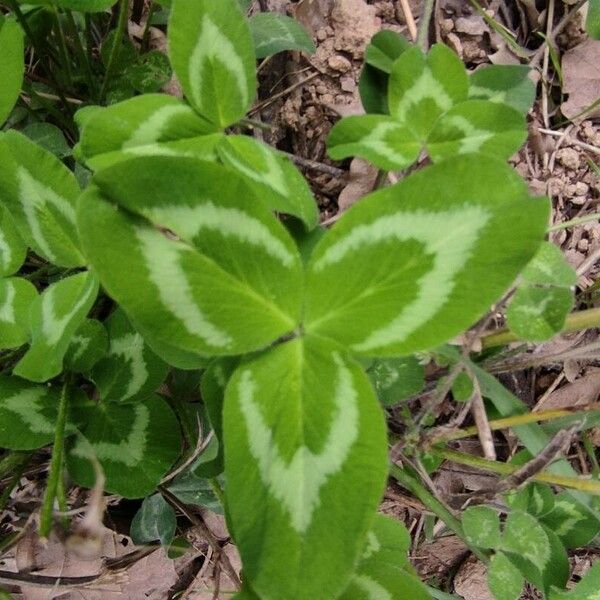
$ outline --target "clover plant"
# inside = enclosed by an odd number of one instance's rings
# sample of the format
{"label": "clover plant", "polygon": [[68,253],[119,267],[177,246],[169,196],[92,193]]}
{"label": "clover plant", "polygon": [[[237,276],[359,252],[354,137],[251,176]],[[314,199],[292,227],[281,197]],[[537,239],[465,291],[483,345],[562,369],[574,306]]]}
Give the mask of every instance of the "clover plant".
{"label": "clover plant", "polygon": [[[388,477],[388,437],[383,406],[419,391],[424,376],[418,353],[458,360],[448,342],[477,322],[521,275],[508,321],[524,338],[543,339],[562,327],[574,279],[544,239],[549,218],[549,200],[530,197],[525,183],[505,161],[524,142],[532,87],[523,69],[490,67],[469,76],[459,59],[443,44],[426,53],[389,33],[379,34],[369,48],[362,90],[373,99],[384,88],[380,113],[342,119],[332,130],[327,146],[333,159],[361,156],[385,171],[407,169],[426,152],[433,163],[360,200],[328,232],[318,228],[318,210],[307,182],[285,155],[253,138],[228,131],[242,121],[257,95],[256,58],[286,48],[311,50],[312,45],[294,22],[265,14],[247,21],[236,0],[173,0],[168,30],[170,62],[186,98],[146,93],[106,107],[88,105],[75,115],[81,135],[74,156],[94,174],[84,190],[65,163],[14,129],[0,134],[0,350],[10,350],[0,380],[0,447],[21,452],[55,443],[51,474],[64,463],[73,482],[93,488],[100,467],[107,491],[128,498],[146,498],[131,530],[136,541],[171,543],[177,527],[173,510],[160,493],[165,488],[185,502],[209,502],[208,478],[224,489],[225,515],[243,561],[244,588],[237,598],[292,599],[431,598],[408,561],[409,537],[401,523],[376,514]],[[541,510],[521,489],[503,525],[491,507],[467,509],[460,535],[490,564],[490,586],[497,600],[516,599],[526,578],[553,599],[581,597],[563,590],[568,572],[564,546],[581,542],[580,528],[568,528],[564,516],[599,526],[591,502],[535,488],[548,502]],[[6,119],[18,97],[23,71],[23,36],[14,21],[4,17],[0,25],[0,121]],[[187,470],[172,479],[170,471],[193,451],[199,415],[181,399],[200,386],[213,440]],[[473,363],[482,391],[501,415],[522,410],[518,400]],[[519,429],[523,444],[533,454],[542,448],[546,433],[532,425]],[[319,237],[308,257],[300,251],[298,237]],[[553,293],[562,308],[549,314],[539,308]],[[62,0],[56,5],[75,10],[91,8],[91,3]],[[541,326],[533,329],[526,318],[538,309]],[[102,10],[113,3],[97,0],[92,10]]]}

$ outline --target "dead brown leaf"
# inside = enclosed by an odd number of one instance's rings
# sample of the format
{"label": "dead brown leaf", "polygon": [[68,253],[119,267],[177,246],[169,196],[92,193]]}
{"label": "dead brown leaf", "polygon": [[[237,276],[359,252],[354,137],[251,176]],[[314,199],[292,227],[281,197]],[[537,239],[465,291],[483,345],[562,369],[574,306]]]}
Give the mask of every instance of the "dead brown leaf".
{"label": "dead brown leaf", "polygon": [[564,116],[577,122],[600,116],[600,106],[582,116],[576,117],[600,98],[600,41],[589,39],[564,53],[562,60],[562,68],[564,81],[563,92],[569,96],[567,101],[561,105],[561,110]]}

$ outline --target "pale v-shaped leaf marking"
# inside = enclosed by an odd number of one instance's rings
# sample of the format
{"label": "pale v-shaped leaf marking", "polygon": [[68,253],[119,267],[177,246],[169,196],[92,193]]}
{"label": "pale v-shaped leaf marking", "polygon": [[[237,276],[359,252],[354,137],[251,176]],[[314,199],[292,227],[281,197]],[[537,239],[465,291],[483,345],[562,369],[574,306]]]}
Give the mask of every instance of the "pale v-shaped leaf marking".
{"label": "pale v-shaped leaf marking", "polygon": [[394,600],[390,592],[371,577],[364,575],[356,575],[352,578],[352,582],[364,592],[367,594],[367,600]]}
{"label": "pale v-shaped leaf marking", "polygon": [[5,236],[0,229],[0,264],[4,270],[9,267],[13,255],[12,253],[12,249]]}
{"label": "pale v-shaped leaf marking", "polygon": [[453,101],[440,82],[435,77],[429,68],[425,68],[419,77],[405,92],[398,101],[396,107],[396,117],[403,122],[407,119],[409,110],[413,107],[419,104],[424,100],[428,99],[438,106],[441,112],[447,112],[453,105]]}
{"label": "pale v-shaped leaf marking", "polygon": [[454,127],[464,134],[464,138],[459,140],[460,143],[459,152],[463,153],[476,152],[480,150],[481,146],[493,136],[493,133],[487,130],[483,130],[479,129],[463,116],[457,115],[452,115],[444,119],[445,123],[452,127]]}
{"label": "pale v-shaped leaf marking", "polygon": [[41,434],[50,434],[54,432],[54,424],[43,415],[41,411],[42,407],[41,404],[42,400],[46,395],[46,390],[41,389],[34,389],[24,390],[8,398],[0,400],[0,410],[4,409],[14,414],[29,428],[32,433]]}
{"label": "pale v-shaped leaf marking", "polygon": [[171,119],[177,116],[190,113],[190,109],[184,105],[168,105],[159,108],[145,119],[132,134],[130,138],[123,143],[122,148],[123,150],[138,146],[152,144],[159,140],[168,126]]}
{"label": "pale v-shaped leaf marking", "polygon": [[109,353],[120,357],[127,362],[130,367],[131,375],[128,379],[127,387],[120,400],[125,400],[134,396],[143,386],[148,378],[148,373],[143,355],[144,343],[142,336],[135,333],[129,333],[120,338],[111,340]]}
{"label": "pale v-shaped leaf marking", "polygon": [[8,323],[14,324],[16,320],[14,305],[14,303],[16,296],[16,292],[15,285],[10,281],[5,281],[3,286],[6,291],[6,295],[4,301],[0,306],[0,321]]}
{"label": "pale v-shaped leaf marking", "polygon": [[338,369],[337,384],[333,401],[336,409],[332,417],[331,427],[320,453],[316,454],[305,446],[298,447],[291,461],[286,464],[277,447],[276,433],[267,425],[255,397],[257,387],[250,368],[242,373],[238,385],[240,408],[245,421],[251,454],[257,462],[262,482],[273,496],[282,503],[284,511],[289,514],[291,527],[302,535],[310,526],[314,512],[320,504],[320,491],[330,477],[341,470],[359,434],[358,394],[353,384],[352,373],[336,355],[335,359]]}

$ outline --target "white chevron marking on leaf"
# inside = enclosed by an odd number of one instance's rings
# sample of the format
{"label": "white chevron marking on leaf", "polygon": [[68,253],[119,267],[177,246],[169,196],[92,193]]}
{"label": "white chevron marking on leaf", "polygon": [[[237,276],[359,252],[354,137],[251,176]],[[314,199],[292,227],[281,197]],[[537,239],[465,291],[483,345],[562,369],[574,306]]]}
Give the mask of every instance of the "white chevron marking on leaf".
{"label": "white chevron marking on leaf", "polygon": [[445,122],[451,126],[456,128],[465,134],[465,138],[460,141],[460,146],[459,151],[463,153],[475,152],[479,151],[482,145],[494,135],[490,131],[484,130],[480,130],[464,117],[457,115],[446,118]]}
{"label": "white chevron marking on leaf", "polygon": [[402,127],[395,123],[380,123],[374,128],[370,134],[360,140],[361,145],[365,146],[384,158],[395,160],[397,162],[404,163],[408,161],[407,157],[394,148],[385,138],[386,134]]}
{"label": "white chevron marking on leaf", "polygon": [[495,90],[491,88],[488,88],[471,84],[469,90],[469,97],[485,97],[488,101],[496,103],[505,103],[507,95],[506,91],[500,90]]}
{"label": "white chevron marking on leaf", "polygon": [[50,247],[40,226],[37,212],[43,209],[48,204],[55,208],[70,222],[75,225],[76,219],[74,207],[64,198],[48,187],[43,185],[38,181],[23,167],[18,167],[16,175],[19,186],[19,199],[34,240],[49,259],[55,260],[56,256]]}
{"label": "white chevron marking on leaf", "polygon": [[147,442],[147,431],[150,421],[150,415],[148,407],[143,404],[139,404],[134,407],[135,415],[128,436],[117,443],[93,441],[91,449],[88,443],[78,439],[72,451],[76,456],[89,459],[92,452],[99,461],[106,460],[123,464],[131,468],[143,461]]}
{"label": "white chevron marking on leaf", "polygon": [[209,201],[195,206],[169,206],[155,207],[151,209],[153,215],[158,221],[166,224],[186,239],[194,239],[204,228],[260,248],[287,267],[294,265],[294,256],[278,238],[262,223],[256,218],[237,208],[229,208],[218,206]]}
{"label": "white chevron marking on leaf", "polygon": [[402,96],[397,105],[397,117],[401,120],[405,120],[409,109],[426,99],[432,100],[443,112],[448,111],[453,105],[453,101],[439,81],[434,76],[429,68],[425,68],[420,76],[406,92]]}
{"label": "white chevron marking on leaf", "polygon": [[180,263],[182,254],[193,251],[184,245],[162,239],[154,230],[137,228],[135,234],[140,244],[140,249],[145,260],[150,279],[158,291],[160,300],[165,308],[180,321],[183,327],[191,334],[204,340],[210,345],[221,348],[230,345],[233,340],[227,333],[219,329],[209,321],[200,309],[194,297],[185,272]]}
{"label": "white chevron marking on leaf", "polygon": [[152,144],[158,141],[172,118],[180,114],[189,114],[189,108],[184,105],[168,105],[160,108],[152,114],[136,129],[128,140],[123,143],[122,149],[126,149],[142,145]]}
{"label": "white chevron marking on leaf", "polygon": [[291,526],[297,533],[303,533],[309,528],[314,511],[319,505],[319,497],[320,491],[330,477],[341,469],[358,437],[359,423],[358,396],[353,384],[352,374],[337,356],[338,378],[334,400],[336,412],[328,435],[319,454],[315,454],[305,446],[298,447],[290,463],[286,464],[280,455],[274,433],[265,422],[259,406],[255,400],[256,384],[252,377],[251,369],[242,372],[238,387],[240,407],[246,423],[250,452],[257,462],[262,482],[276,499],[280,501],[291,518]]}
{"label": "white chevron marking on leaf", "polygon": [[9,265],[12,258],[12,250],[6,239],[6,238],[2,231],[0,231],[0,264],[3,269],[7,269]]}
{"label": "white chevron marking on leaf", "polygon": [[491,216],[482,206],[466,205],[459,209],[439,212],[400,212],[379,218],[371,223],[355,227],[350,233],[328,248],[321,258],[314,265],[314,270],[319,271],[342,260],[346,255],[394,238],[400,241],[416,240],[424,244],[424,252],[434,256],[433,267],[416,282],[418,293],[414,301],[403,308],[402,312],[389,324],[371,334],[363,341],[353,345],[354,350],[365,351],[404,339],[426,322],[443,306],[454,287],[454,276],[464,265],[470,257],[480,232]]}
{"label": "white chevron marking on leaf", "polygon": [[71,339],[71,345],[78,348],[73,352],[72,357],[75,361],[82,357],[88,348],[91,342],[91,339],[87,337],[78,335],[74,335]]}
{"label": "white chevron marking on leaf", "polygon": [[18,416],[21,421],[34,433],[45,434],[54,433],[54,428],[53,423],[48,421],[41,413],[41,401],[46,394],[46,390],[42,389],[30,389],[19,392],[13,396],[4,399],[0,401],[0,408],[8,411]]}
{"label": "white chevron marking on leaf", "polygon": [[[189,65],[189,78],[194,101],[202,113],[204,106],[204,100],[202,92],[203,82],[203,71],[207,63],[219,62],[224,68],[232,73],[233,79],[237,84],[241,104],[245,106],[248,102],[248,83],[246,71],[242,60],[231,41],[227,38],[209,16],[205,14],[197,44],[190,58]],[[215,110],[211,105],[210,110]]]}
{"label": "white chevron marking on leaf", "polygon": [[227,148],[224,149],[227,155],[227,160],[237,169],[251,179],[260,183],[266,184],[274,190],[284,196],[289,195],[289,189],[286,182],[285,175],[276,155],[262,144],[257,144],[256,148],[259,150],[264,161],[264,170],[257,171],[247,164],[237,158],[237,156]]}
{"label": "white chevron marking on leaf", "polygon": [[365,575],[355,575],[352,579],[353,583],[367,594],[369,600],[393,600],[393,596],[382,586],[376,581],[370,577]]}
{"label": "white chevron marking on leaf", "polygon": [[367,541],[365,549],[363,554],[362,559],[365,560],[369,558],[376,553],[381,549],[381,545],[376,535],[373,531],[369,531],[367,535]]}
{"label": "white chevron marking on leaf", "polygon": [[131,373],[125,393],[121,399],[125,400],[132,397],[141,389],[148,378],[148,373],[143,355],[144,342],[141,335],[134,333],[130,333],[120,338],[111,340],[109,354],[120,356],[129,363],[131,369]]}
{"label": "white chevron marking on leaf", "polygon": [[89,296],[92,292],[94,288],[94,281],[91,277],[86,286],[82,291],[80,296],[75,304],[71,306],[68,312],[60,317],[55,314],[54,306],[55,304],[55,296],[58,289],[56,286],[48,288],[42,295],[41,303],[42,321],[42,331],[46,345],[53,346],[60,340],[63,333],[70,320],[85,304],[89,300]]}
{"label": "white chevron marking on leaf", "polygon": [[14,284],[9,281],[5,281],[6,296],[4,302],[0,306],[0,321],[6,322],[11,324],[15,323],[16,319],[14,307],[14,303],[16,295],[16,290]]}

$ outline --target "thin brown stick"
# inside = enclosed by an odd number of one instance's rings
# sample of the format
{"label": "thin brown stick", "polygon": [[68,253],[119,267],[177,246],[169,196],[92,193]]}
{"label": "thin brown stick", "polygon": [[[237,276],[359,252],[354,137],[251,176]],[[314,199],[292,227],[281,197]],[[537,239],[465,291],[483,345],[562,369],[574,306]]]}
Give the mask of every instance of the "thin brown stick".
{"label": "thin brown stick", "polygon": [[416,42],[418,33],[416,23],[410,6],[408,0],[399,0],[399,4],[404,16],[407,27],[413,42]]}
{"label": "thin brown stick", "polygon": [[271,96],[266,100],[256,105],[250,109],[249,114],[254,114],[265,108],[271,104],[278,99],[284,96],[307,83],[318,76],[320,74],[317,72],[312,74],[290,86],[284,90],[278,93]]}
{"label": "thin brown stick", "polygon": [[347,177],[347,171],[330,165],[309,159],[286,152],[282,153],[286,155],[296,164],[307,169],[330,175],[337,178]]}
{"label": "thin brown stick", "polygon": [[479,383],[476,377],[472,374],[470,374],[473,384],[473,393],[471,407],[471,411],[477,428],[479,440],[481,444],[485,457],[490,460],[496,460],[497,458],[493,438],[492,430],[487,416]]}

